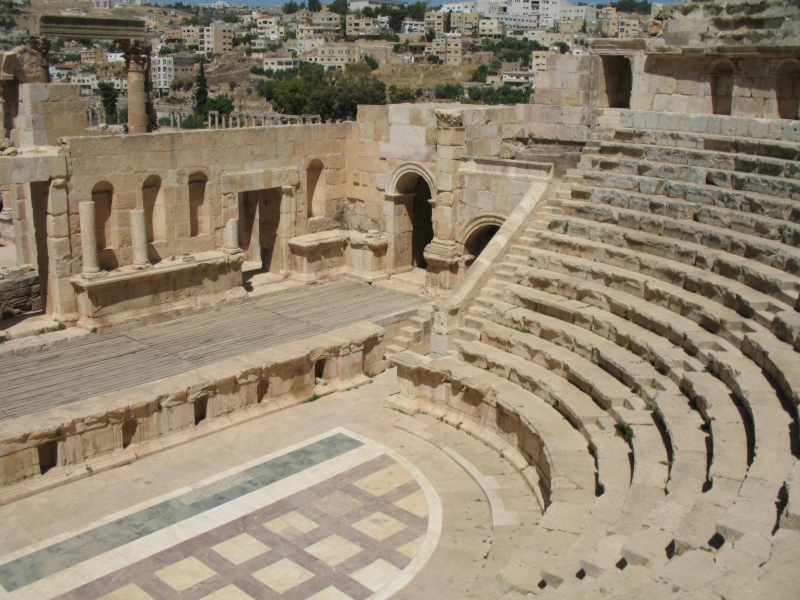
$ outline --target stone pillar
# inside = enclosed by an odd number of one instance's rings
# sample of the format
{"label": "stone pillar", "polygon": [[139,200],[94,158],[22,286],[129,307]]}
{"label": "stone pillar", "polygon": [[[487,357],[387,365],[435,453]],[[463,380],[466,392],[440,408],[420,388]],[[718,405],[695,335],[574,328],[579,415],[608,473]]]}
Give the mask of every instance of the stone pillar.
{"label": "stone pillar", "polygon": [[123,48],[127,71],[128,97],[128,134],[139,134],[146,133],[149,128],[148,106],[149,102],[149,76],[151,45],[143,42],[127,40],[122,40],[120,43]]}
{"label": "stone pillar", "polygon": [[182,117],[181,113],[177,113],[176,117],[177,119],[177,128],[181,129],[181,121]]}
{"label": "stone pillar", "polygon": [[170,127],[174,127],[175,123],[175,114],[174,112],[170,112]]}
{"label": "stone pillar", "polygon": [[226,224],[224,239],[224,246],[223,251],[228,254],[235,254],[242,251],[239,245],[239,233],[238,231],[239,227],[237,218],[229,218]]}
{"label": "stone pillar", "polygon": [[294,237],[294,224],[296,213],[296,191],[293,185],[282,186],[281,216],[280,221],[279,239],[276,242],[276,248],[279,247],[281,254],[281,274],[287,274],[291,272],[291,256],[288,241]]}
{"label": "stone pillar", "polygon": [[435,114],[437,121],[437,151],[436,193],[431,201],[434,206],[434,239],[425,250],[425,258],[428,263],[426,285],[435,288],[449,290],[454,288],[464,272],[465,257],[460,256],[458,245],[455,241],[458,220],[457,209],[454,199],[454,177],[459,168],[461,158],[466,154],[465,132],[461,110],[451,109],[436,109]]}
{"label": "stone pillar", "polygon": [[207,116],[208,121],[207,125],[208,129],[211,129],[212,127],[212,115],[210,111]]}
{"label": "stone pillar", "polygon": [[389,238],[386,260],[386,269],[388,273],[401,273],[412,269],[412,259],[411,252],[413,227],[412,220],[412,209],[415,193],[385,194],[383,206],[383,214],[385,225],[385,230]]}
{"label": "stone pillar", "polygon": [[70,281],[70,264],[73,258],[70,234],[70,221],[67,183],[65,179],[58,178],[51,180],[47,208],[48,265],[46,286],[42,286],[44,306],[46,313],[58,321],[76,321],[78,317],[75,290]]}
{"label": "stone pillar", "polygon": [[5,110],[6,112],[5,99],[3,96],[3,90],[0,86],[0,138],[10,137],[10,133],[6,129],[5,123],[6,121]]}
{"label": "stone pillar", "polygon": [[132,247],[133,245],[133,263],[135,267],[143,267],[150,264],[148,257],[148,248],[146,224],[146,218],[144,209],[132,209],[130,212]]}
{"label": "stone pillar", "polygon": [[83,257],[83,265],[82,274],[84,278],[92,278],[98,276],[100,272],[98,257],[98,252],[96,230],[95,203],[92,201],[84,201],[79,203],[79,216],[81,231],[81,237]]}

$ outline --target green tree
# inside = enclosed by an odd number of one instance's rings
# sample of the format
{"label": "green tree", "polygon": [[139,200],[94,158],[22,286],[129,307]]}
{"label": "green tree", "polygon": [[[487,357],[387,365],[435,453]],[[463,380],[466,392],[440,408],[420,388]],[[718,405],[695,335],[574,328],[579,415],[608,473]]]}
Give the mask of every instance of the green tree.
{"label": "green tree", "polygon": [[208,100],[208,89],[207,80],[205,74],[204,63],[201,62],[199,70],[195,80],[196,88],[194,93],[195,107],[195,112],[202,112],[204,107]]}
{"label": "green tree", "polygon": [[486,83],[489,67],[485,64],[481,64],[480,66],[473,70],[470,81],[480,83]]}
{"label": "green tree", "polygon": [[352,63],[346,65],[344,75],[337,80],[335,85],[336,97],[336,118],[356,118],[358,104],[375,105],[386,105],[386,86],[382,81],[371,75],[371,70],[366,63]]}
{"label": "green tree", "polygon": [[410,86],[399,87],[393,85],[389,87],[388,95],[389,93],[389,103],[393,104],[402,103],[411,103],[415,102],[417,98],[417,94],[411,90]]}
{"label": "green tree", "polygon": [[428,28],[425,33],[425,41],[430,42],[432,42],[436,37],[436,32],[434,28]]}
{"label": "green tree", "polygon": [[230,82],[229,80],[229,87],[231,91],[235,90],[236,86],[237,88],[237,83],[235,80],[231,80]]}
{"label": "green tree", "polygon": [[205,104],[202,113],[204,119],[210,111],[216,111],[222,114],[229,115],[234,109],[234,105],[232,97],[231,97],[226,94],[222,94],[208,100]]}
{"label": "green tree", "polygon": [[117,113],[117,101],[119,94],[119,90],[115,89],[112,83],[108,82],[98,82],[98,91],[106,116],[106,122],[111,123],[116,121]]}
{"label": "green tree", "polygon": [[337,13],[342,15],[346,15],[348,11],[347,0],[334,0],[327,6],[331,12]]}
{"label": "green tree", "polygon": [[282,10],[283,14],[292,14],[296,13],[299,9],[299,7],[295,0],[288,0],[290,1],[283,5]]}
{"label": "green tree", "polygon": [[376,70],[379,66],[377,59],[373,56],[369,54],[366,54],[364,58],[364,62],[370,66],[371,70]]}
{"label": "green tree", "polygon": [[321,12],[322,8],[322,6],[320,0],[309,0],[308,5],[308,9],[313,13]]}

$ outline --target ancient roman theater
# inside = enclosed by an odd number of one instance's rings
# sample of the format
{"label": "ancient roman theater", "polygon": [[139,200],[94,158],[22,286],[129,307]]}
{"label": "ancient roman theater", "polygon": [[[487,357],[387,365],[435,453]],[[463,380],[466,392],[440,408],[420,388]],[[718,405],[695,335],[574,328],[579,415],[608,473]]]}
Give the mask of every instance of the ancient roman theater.
{"label": "ancient roman theater", "polygon": [[496,600],[598,598],[709,600],[796,599],[800,594],[800,183],[800,10],[794,2],[695,1],[653,7],[654,37],[594,40],[585,55],[550,54],[528,105],[425,103],[360,106],[356,121],[234,119],[202,129],[147,131],[147,63],[135,40],[125,45],[129,96],[128,134],[90,126],[78,84],[48,82],[46,48],[35,40],[0,55],[2,240],[14,255],[0,273],[4,342],[0,347],[0,598],[20,600],[384,600]]}

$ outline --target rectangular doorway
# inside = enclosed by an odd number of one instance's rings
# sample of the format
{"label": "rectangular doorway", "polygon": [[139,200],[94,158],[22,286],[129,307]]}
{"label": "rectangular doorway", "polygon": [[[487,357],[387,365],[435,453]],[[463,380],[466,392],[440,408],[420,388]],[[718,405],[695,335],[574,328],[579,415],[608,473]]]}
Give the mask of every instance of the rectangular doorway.
{"label": "rectangular doorway", "polygon": [[245,255],[245,262],[251,264],[256,263],[260,265],[257,270],[264,272],[277,273],[282,270],[282,254],[280,229],[281,221],[281,209],[282,193],[280,188],[267,189],[243,192],[239,193],[239,235]]}

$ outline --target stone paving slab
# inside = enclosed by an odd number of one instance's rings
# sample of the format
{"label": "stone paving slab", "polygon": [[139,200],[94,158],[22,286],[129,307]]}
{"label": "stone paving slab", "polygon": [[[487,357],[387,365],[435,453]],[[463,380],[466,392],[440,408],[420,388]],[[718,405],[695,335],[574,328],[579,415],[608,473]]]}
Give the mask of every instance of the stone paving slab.
{"label": "stone paving slab", "polygon": [[124,332],[85,336],[63,345],[33,355],[0,357],[0,418],[11,418],[33,413],[175,375],[229,358],[313,336],[361,321],[369,320],[425,304],[423,298],[352,282],[339,282],[331,284],[311,287],[269,298],[227,306],[162,323],[131,329]]}

